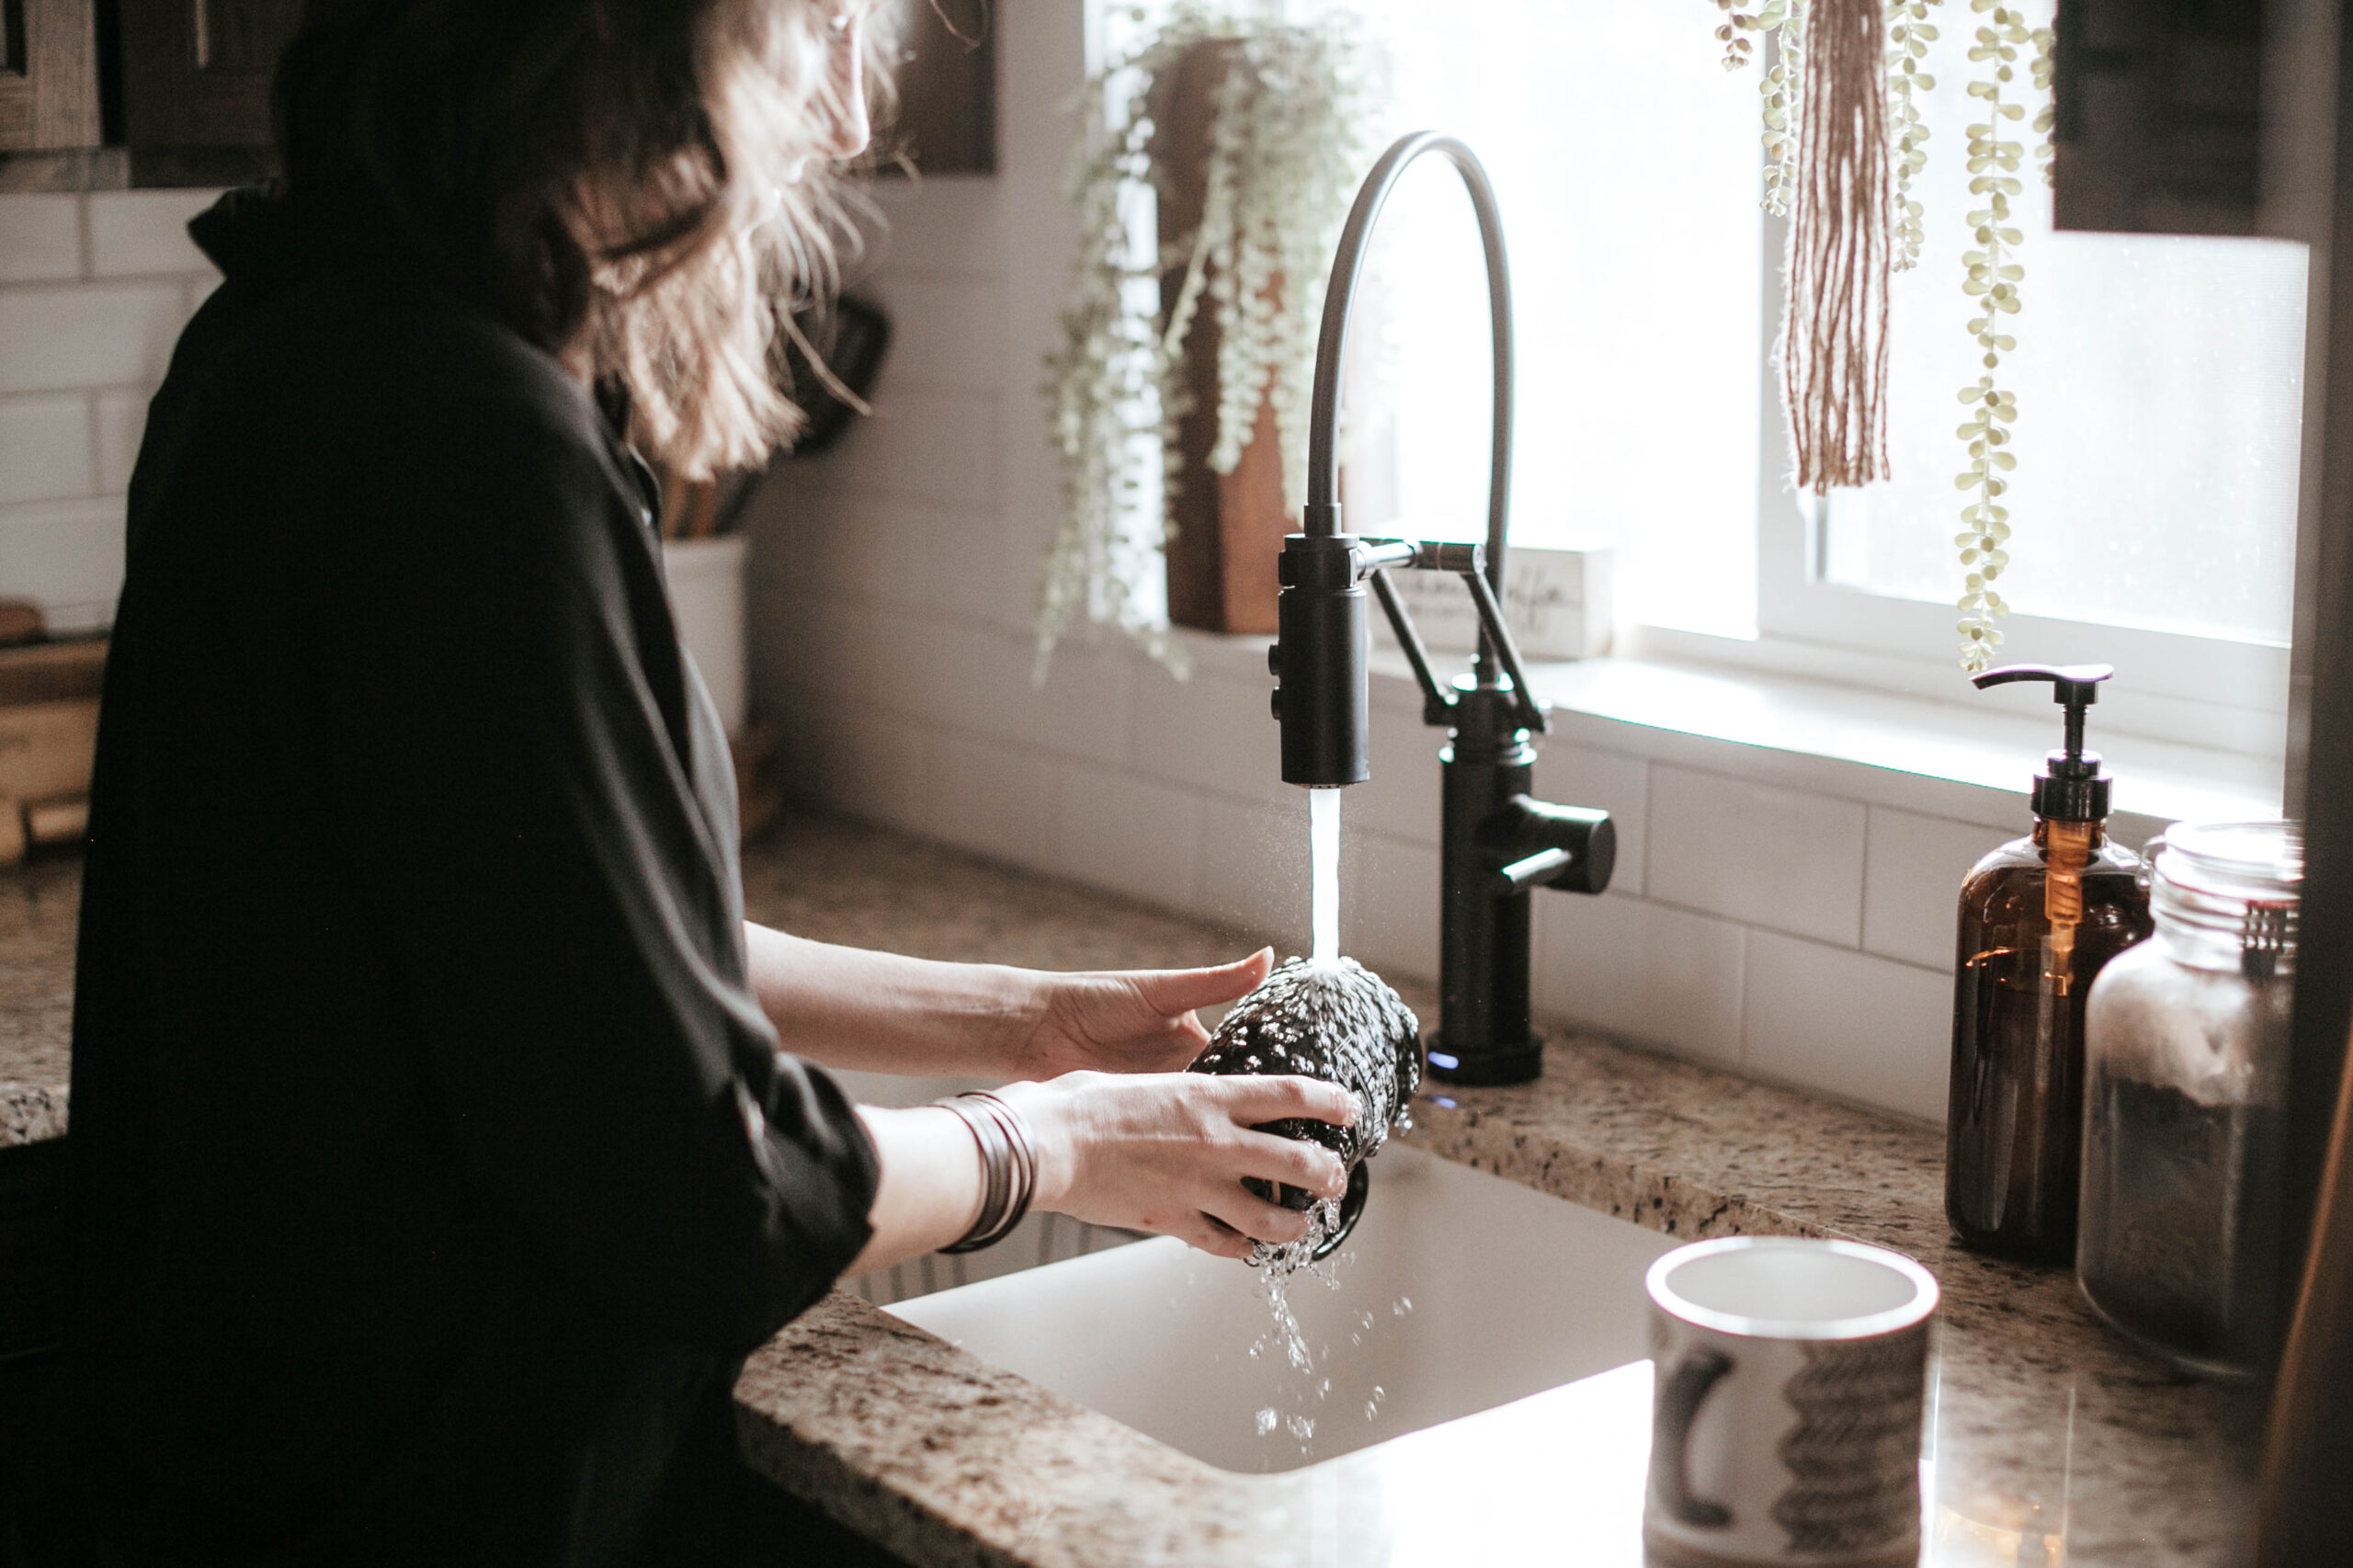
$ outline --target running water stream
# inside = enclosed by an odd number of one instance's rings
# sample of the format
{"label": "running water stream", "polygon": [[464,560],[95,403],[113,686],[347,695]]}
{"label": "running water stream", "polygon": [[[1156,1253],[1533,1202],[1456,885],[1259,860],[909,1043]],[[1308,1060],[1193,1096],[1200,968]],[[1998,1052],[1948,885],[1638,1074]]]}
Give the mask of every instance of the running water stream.
{"label": "running water stream", "polygon": [[1320,967],[1330,967],[1338,961],[1340,810],[1342,791],[1339,788],[1313,788],[1309,790],[1312,882],[1312,962]]}
{"label": "running water stream", "polygon": [[[1410,1126],[1407,1108],[1420,1080],[1418,1022],[1392,988],[1338,950],[1339,788],[1309,789],[1312,954],[1288,960],[1228,1013],[1192,1070],[1210,1073],[1298,1073],[1326,1079],[1349,1090],[1358,1104],[1358,1121],[1346,1130],[1308,1119],[1285,1119],[1260,1129],[1324,1143],[1351,1169],[1377,1152],[1391,1132]],[[1354,1220],[1339,1200],[1251,1179],[1245,1186],[1309,1217],[1305,1235],[1290,1244],[1255,1243],[1250,1259],[1273,1317],[1269,1332],[1249,1349],[1253,1358],[1274,1352],[1300,1380],[1303,1395],[1320,1404],[1331,1391],[1288,1295],[1296,1276],[1336,1290],[1339,1256],[1317,1260],[1318,1250]],[[1271,1437],[1279,1426],[1305,1451],[1315,1432],[1315,1417],[1300,1409],[1284,1417],[1270,1405],[1255,1413],[1259,1434]],[[1373,1329],[1369,1319],[1349,1336],[1353,1346]],[[1376,1415],[1381,1391],[1375,1390],[1365,1418]],[[1401,1316],[1411,1306],[1402,1299],[1392,1309]]]}

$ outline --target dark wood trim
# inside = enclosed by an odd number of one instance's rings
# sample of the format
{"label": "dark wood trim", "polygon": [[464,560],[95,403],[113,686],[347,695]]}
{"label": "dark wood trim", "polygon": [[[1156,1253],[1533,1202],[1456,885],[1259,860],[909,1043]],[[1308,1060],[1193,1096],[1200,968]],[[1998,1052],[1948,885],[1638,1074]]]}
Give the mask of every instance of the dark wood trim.
{"label": "dark wood trim", "polygon": [[126,140],[134,150],[267,148],[272,142],[270,89],[277,54],[299,21],[300,7],[290,0],[118,0]]}
{"label": "dark wood trim", "polygon": [[[1182,366],[1192,407],[1178,419],[1168,507],[1171,532],[1165,551],[1169,616],[1175,624],[1219,632],[1269,634],[1277,630],[1277,568],[1284,537],[1293,527],[1282,495],[1281,460],[1271,403],[1261,401],[1249,441],[1231,474],[1217,474],[1207,461],[1215,440],[1221,388],[1217,367],[1222,337],[1205,296],[1183,346]],[[1152,103],[1155,130],[1151,154],[1158,184],[1157,222],[1165,255],[1199,229],[1206,197],[1206,169],[1213,100],[1236,48],[1228,42],[1198,44],[1155,83]],[[1162,322],[1174,308],[1185,277],[1185,256],[1161,278]]]}
{"label": "dark wood trim", "polygon": [[996,172],[995,6],[987,0],[904,0],[903,56],[896,76],[897,111],[880,139],[881,172],[904,172],[901,159],[923,175],[990,175]]}
{"label": "dark wood trim", "polygon": [[0,152],[96,147],[101,139],[94,0],[0,0],[10,7],[6,21],[12,58],[20,46],[23,58],[0,70]]}
{"label": "dark wood trim", "polygon": [[2345,27],[2344,6],[2323,0],[2272,0],[2266,24],[2282,33],[2335,26],[2336,83],[2312,102],[2272,102],[2275,125],[2317,131],[2322,163],[2333,163],[2300,221],[2274,231],[2312,240],[2315,283],[2307,367],[2317,385],[2308,404],[2305,494],[2300,515],[2297,628],[2291,697],[2290,807],[2305,824],[2306,863],[2288,1100],[2289,1146],[2283,1207],[2283,1284],[2294,1312],[2274,1392],[2255,1551],[2261,1568],[2333,1567],[2353,1558],[2353,1525],[2344,1508],[2343,1480],[2353,1471],[2353,1079],[2347,1076],[2347,1034],[2353,1024],[2353,27]]}

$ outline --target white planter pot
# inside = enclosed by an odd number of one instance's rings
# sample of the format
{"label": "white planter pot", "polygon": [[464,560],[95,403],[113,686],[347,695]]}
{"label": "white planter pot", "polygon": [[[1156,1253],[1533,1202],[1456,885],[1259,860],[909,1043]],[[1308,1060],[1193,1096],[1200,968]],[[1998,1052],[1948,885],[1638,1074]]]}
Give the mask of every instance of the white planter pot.
{"label": "white planter pot", "polygon": [[682,641],[699,670],[730,736],[741,734],[746,719],[745,587],[746,538],[740,534],[716,538],[665,540],[664,558],[670,600]]}

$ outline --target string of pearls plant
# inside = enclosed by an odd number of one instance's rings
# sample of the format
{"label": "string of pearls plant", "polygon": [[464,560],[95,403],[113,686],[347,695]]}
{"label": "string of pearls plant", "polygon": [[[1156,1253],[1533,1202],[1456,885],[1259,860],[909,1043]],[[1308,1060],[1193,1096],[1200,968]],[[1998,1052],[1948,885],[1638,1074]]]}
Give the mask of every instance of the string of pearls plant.
{"label": "string of pearls plant", "polygon": [[1891,0],[1887,24],[1890,117],[1895,142],[1892,160],[1894,177],[1894,249],[1891,266],[1896,271],[1915,267],[1924,238],[1925,206],[1911,195],[1912,180],[1927,165],[1926,144],[1930,133],[1916,109],[1915,95],[1934,90],[1934,76],[1919,68],[1930,43],[1938,38],[1938,29],[1927,19],[1928,11],[1941,0]]}
{"label": "string of pearls plant", "polygon": [[[2047,93],[2051,76],[2051,28],[2029,29],[2018,9],[1999,0],[1971,0],[1972,10],[1988,17],[1976,30],[1968,59],[1993,70],[1968,85],[1969,95],[1985,103],[1986,119],[1968,126],[1967,166],[1972,195],[1985,201],[1967,215],[1978,248],[1964,253],[1964,292],[1984,308],[1966,326],[1982,352],[1983,375],[1958,393],[1971,413],[1956,432],[1966,447],[1968,464],[1954,483],[1969,497],[1961,511],[1963,529],[1955,539],[1966,579],[1959,602],[1960,666],[1972,674],[1989,667],[2004,637],[1994,622],[2009,610],[1994,584],[2009,563],[2009,509],[2000,503],[2018,460],[2007,448],[2018,412],[2016,396],[1995,382],[2002,355],[2016,348],[2016,336],[2001,330],[2004,317],[2018,312],[2024,267],[2012,258],[2023,236],[2013,222],[2012,200],[2022,193],[2020,143],[2003,130],[2024,118],[2026,108],[2012,97],[2021,48],[2032,49],[2032,85]],[[2049,179],[2051,111],[2047,105],[2033,122],[2040,141],[2034,156]]]}
{"label": "string of pearls plant", "polygon": [[[1076,616],[1120,627],[1172,670],[1184,666],[1142,582],[1159,564],[1171,524],[1147,502],[1155,463],[1165,498],[1183,483],[1176,426],[1189,411],[1183,347],[1205,300],[1218,332],[1219,401],[1210,468],[1231,473],[1249,442],[1262,402],[1272,403],[1288,506],[1302,502],[1312,360],[1330,248],[1360,168],[1368,97],[1355,24],[1340,10],[1296,22],[1240,0],[1179,0],[1154,29],[1142,6],[1127,17],[1144,41],[1090,77],[1083,95],[1066,187],[1083,220],[1059,347],[1047,357],[1054,444],[1063,462],[1064,517],[1042,560],[1036,623],[1039,676]],[[1129,216],[1169,174],[1154,163],[1153,87],[1195,49],[1211,44],[1227,51],[1211,105],[1202,220],[1191,235],[1163,235],[1158,256],[1139,256]],[[1159,278],[1181,265],[1184,275],[1166,321],[1159,320]]]}
{"label": "string of pearls plant", "polygon": [[1774,45],[1760,87],[1764,130],[1761,140],[1768,155],[1761,205],[1769,215],[1789,216],[1788,194],[1794,184],[1797,146],[1795,120],[1802,70],[1804,0],[1772,0],[1756,12],[1740,10],[1740,0],[1712,0],[1727,19],[1716,28],[1715,37],[1726,46],[1722,63],[1727,71],[1744,69],[1754,56],[1756,43],[1745,35],[1753,33]]}

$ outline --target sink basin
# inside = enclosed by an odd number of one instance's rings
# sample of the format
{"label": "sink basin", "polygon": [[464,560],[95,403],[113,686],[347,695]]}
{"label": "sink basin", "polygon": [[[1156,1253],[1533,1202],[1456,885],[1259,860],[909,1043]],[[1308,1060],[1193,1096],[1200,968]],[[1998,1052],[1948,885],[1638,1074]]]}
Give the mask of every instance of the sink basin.
{"label": "sink basin", "polygon": [[1640,1361],[1648,1355],[1643,1274],[1675,1240],[1412,1148],[1393,1144],[1372,1162],[1371,1198],[1357,1232],[1323,1267],[1292,1277],[1284,1293],[1300,1326],[1307,1367],[1294,1365],[1259,1271],[1160,1238],[899,1302],[888,1311],[984,1358],[1211,1465],[1237,1472],[1293,1471]]}

